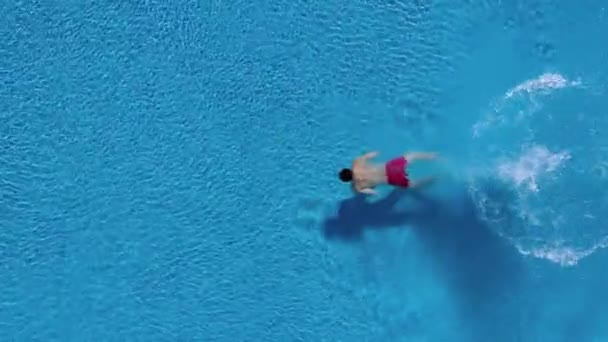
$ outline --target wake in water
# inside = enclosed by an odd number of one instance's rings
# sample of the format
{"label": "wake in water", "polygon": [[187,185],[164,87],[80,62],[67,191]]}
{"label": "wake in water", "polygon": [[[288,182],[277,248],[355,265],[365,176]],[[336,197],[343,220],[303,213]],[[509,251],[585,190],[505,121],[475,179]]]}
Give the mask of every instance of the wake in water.
{"label": "wake in water", "polygon": [[597,127],[605,127],[608,122],[608,117],[595,112],[599,108],[606,108],[605,97],[597,94],[590,94],[579,80],[571,81],[559,74],[544,74],[534,79],[528,80],[510,89],[493,106],[492,110],[472,127],[473,143],[472,159],[481,162],[482,172],[477,171],[469,177],[470,191],[484,219],[502,236],[510,241],[523,254],[545,259],[564,265],[575,265],[579,260],[608,245],[608,226],[603,223],[608,220],[608,199],[603,190],[608,183],[604,166],[608,164],[608,136],[599,134]]}

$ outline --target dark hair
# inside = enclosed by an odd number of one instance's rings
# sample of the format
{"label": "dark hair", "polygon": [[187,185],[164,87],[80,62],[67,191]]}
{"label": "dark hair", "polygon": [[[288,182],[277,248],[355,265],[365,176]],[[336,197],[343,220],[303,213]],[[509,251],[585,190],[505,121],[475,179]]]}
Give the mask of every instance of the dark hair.
{"label": "dark hair", "polygon": [[353,177],[353,173],[352,170],[345,168],[346,169],[342,169],[339,173],[339,178],[344,182],[349,182],[351,181]]}

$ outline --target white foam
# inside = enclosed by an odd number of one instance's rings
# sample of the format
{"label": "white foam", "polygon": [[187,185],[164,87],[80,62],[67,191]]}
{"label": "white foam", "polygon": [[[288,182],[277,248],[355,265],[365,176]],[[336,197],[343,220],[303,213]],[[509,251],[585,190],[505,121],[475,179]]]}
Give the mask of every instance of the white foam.
{"label": "white foam", "polygon": [[569,153],[565,151],[554,153],[544,146],[540,145],[535,145],[527,150],[516,161],[505,161],[498,166],[498,173],[501,178],[513,182],[516,186],[527,185],[529,190],[535,192],[539,191],[537,180],[542,174],[552,172],[556,170],[561,165],[563,161],[570,159]]}
{"label": "white foam", "polygon": [[[489,109],[472,127],[473,137],[477,138],[474,156],[479,152],[481,158],[494,155],[494,162],[483,166],[486,172],[470,176],[469,190],[478,209],[480,217],[489,224],[498,235],[507,240],[523,255],[548,261],[565,267],[577,265],[581,260],[608,246],[608,231],[603,224],[608,197],[600,203],[593,197],[585,197],[587,193],[560,186],[574,175],[568,171],[587,172],[597,180],[605,180],[608,176],[608,157],[596,156],[593,163],[585,156],[581,156],[577,166],[567,163],[574,151],[583,147],[579,145],[556,147],[537,139],[546,135],[536,135],[543,127],[544,122],[553,120],[552,113],[546,113],[547,117],[538,116],[548,100],[547,95],[571,88],[585,89],[587,93],[582,95],[604,96],[603,92],[590,94],[588,88],[579,80],[572,80],[558,73],[546,73],[516,85],[494,100]],[[589,125],[586,130],[596,135],[599,119],[589,120],[580,113],[573,113],[578,115],[578,123]],[[494,193],[492,188],[485,188],[485,178],[505,189],[513,197],[503,201],[501,193]],[[513,146],[522,146],[522,150],[515,154],[508,149]],[[591,149],[602,155],[608,152],[597,146]]]}
{"label": "white foam", "polygon": [[476,122],[473,126],[473,137],[479,137],[481,134],[481,132],[491,126],[496,120],[497,119],[495,115],[490,115],[484,120]]}
{"label": "white foam", "polygon": [[523,92],[528,93],[533,93],[539,91],[558,89],[560,89],[572,86],[576,86],[580,85],[580,80],[574,81],[568,81],[565,77],[560,74],[556,73],[545,73],[534,79],[528,80],[518,85],[511,89],[505,94],[504,99],[509,99],[515,95]]}
{"label": "white foam", "polygon": [[516,243],[514,244],[520,253],[524,255],[530,255],[538,258],[545,259],[563,266],[576,266],[580,260],[591,255],[599,249],[602,249],[608,247],[608,237],[604,237],[601,241],[587,249],[579,249],[558,244],[534,248],[528,250]]}
{"label": "white foam", "polygon": [[[558,73],[545,73],[533,79],[526,80],[507,91],[502,98],[495,104],[492,112],[483,119],[475,123],[472,128],[473,133],[473,137],[479,137],[482,131],[499,122],[504,122],[505,118],[500,113],[503,109],[504,103],[516,95],[524,93],[529,95],[533,95],[538,92],[549,93],[555,90],[579,86],[582,84],[579,79],[572,81]],[[534,98],[530,99],[529,107],[524,111],[518,111],[513,119],[518,120],[522,120],[528,115],[540,109],[541,105]]]}

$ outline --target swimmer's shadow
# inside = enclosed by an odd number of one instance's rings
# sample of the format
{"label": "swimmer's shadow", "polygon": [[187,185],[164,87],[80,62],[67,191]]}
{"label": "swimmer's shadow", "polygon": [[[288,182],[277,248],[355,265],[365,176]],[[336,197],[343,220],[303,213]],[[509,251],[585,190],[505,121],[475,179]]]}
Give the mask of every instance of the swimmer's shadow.
{"label": "swimmer's shadow", "polygon": [[[515,249],[493,231],[479,216],[475,205],[466,190],[461,191],[460,195],[450,200],[439,201],[416,191],[396,189],[385,197],[375,202],[369,202],[362,196],[356,196],[345,200],[340,203],[337,215],[326,218],[323,224],[323,230],[326,237],[351,241],[361,239],[365,231],[389,228],[407,228],[413,231],[432,256],[450,284],[462,295],[467,307],[483,312],[482,316],[490,319],[493,308],[492,303],[506,293],[513,291],[518,285],[522,269],[522,259]],[[504,201],[509,201],[508,194],[502,193]]]}
{"label": "swimmer's shadow", "polygon": [[337,215],[325,219],[323,223],[323,231],[326,238],[337,238],[347,240],[353,240],[361,238],[365,229],[372,229],[394,227],[404,223],[416,213],[412,211],[397,211],[395,207],[405,195],[406,191],[397,189],[392,191],[385,197],[374,202],[369,201],[365,195],[358,194],[348,199],[341,201],[338,208]]}

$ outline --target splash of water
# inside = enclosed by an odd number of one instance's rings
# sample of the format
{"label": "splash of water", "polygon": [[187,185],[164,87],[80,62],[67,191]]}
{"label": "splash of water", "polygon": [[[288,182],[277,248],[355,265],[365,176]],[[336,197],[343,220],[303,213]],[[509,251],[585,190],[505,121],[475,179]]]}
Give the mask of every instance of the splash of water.
{"label": "splash of water", "polygon": [[540,91],[548,91],[581,85],[581,80],[569,81],[560,74],[554,73],[545,73],[534,79],[528,80],[507,91],[503,98],[506,100],[522,92],[533,93]]}
{"label": "splash of water", "polygon": [[522,255],[530,255],[537,258],[545,259],[563,266],[572,266],[577,265],[580,260],[591,255],[599,249],[608,247],[608,237],[604,237],[598,242],[587,248],[577,248],[565,246],[561,243],[554,243],[553,245],[549,244],[535,249],[528,250],[520,244],[514,243],[515,246]]}
{"label": "splash of water", "polygon": [[[521,254],[544,259],[565,266],[572,266],[599,249],[608,247],[608,228],[601,223],[608,220],[608,200],[600,189],[608,184],[602,168],[608,159],[608,151],[600,146],[608,143],[608,137],[589,133],[604,122],[608,125],[608,118],[583,115],[581,106],[569,106],[571,102],[584,103],[601,101],[597,94],[584,93],[581,80],[571,81],[558,73],[548,73],[522,83],[508,90],[492,107],[489,114],[473,125],[473,160],[483,161],[484,174],[470,177],[470,191],[482,216],[501,236],[510,241]],[[567,134],[560,136],[564,129],[568,129]]]}
{"label": "splash of water", "polygon": [[530,191],[537,192],[539,191],[537,179],[541,174],[554,171],[565,161],[571,158],[568,152],[564,151],[556,153],[551,153],[548,148],[544,146],[536,145],[525,151],[517,160],[513,161],[508,160],[502,163],[498,167],[498,173],[503,179],[511,181],[517,186],[526,185]]}
{"label": "splash of water", "polygon": [[[482,134],[484,130],[493,128],[498,125],[504,125],[510,123],[520,123],[530,116],[542,109],[543,105],[542,101],[537,99],[537,97],[550,94],[555,91],[582,86],[581,80],[570,81],[560,74],[552,73],[545,73],[533,79],[525,81],[510,89],[502,96],[498,102],[493,105],[493,110],[481,120],[475,123],[472,128],[473,133],[473,137],[477,138]],[[522,96],[527,96],[526,101],[517,102]],[[511,114],[509,117],[505,117],[505,113]]]}

